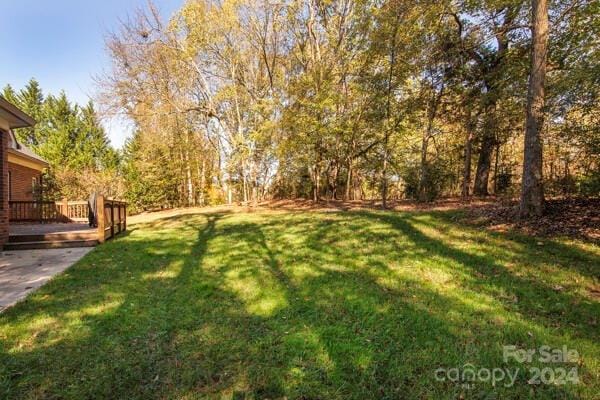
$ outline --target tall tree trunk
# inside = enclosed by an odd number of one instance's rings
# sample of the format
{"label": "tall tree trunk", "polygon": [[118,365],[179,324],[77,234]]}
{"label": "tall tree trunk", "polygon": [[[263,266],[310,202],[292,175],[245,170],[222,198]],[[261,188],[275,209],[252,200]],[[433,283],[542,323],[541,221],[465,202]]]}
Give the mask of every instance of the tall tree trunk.
{"label": "tall tree trunk", "polygon": [[429,139],[429,127],[426,132],[424,132],[422,139],[421,151],[420,166],[420,172],[418,190],[418,200],[422,202],[427,201],[427,191],[426,193],[428,179],[427,174],[427,158]]}
{"label": "tall tree trunk", "polygon": [[563,195],[567,196],[567,198],[569,197],[570,193],[570,176],[569,159],[566,159],[565,162],[564,174],[562,188]]}
{"label": "tall tree trunk", "polygon": [[496,140],[495,152],[494,173],[494,195],[498,195],[498,172],[499,166],[500,148],[500,144],[498,140]]}
{"label": "tall tree trunk", "polygon": [[192,171],[191,165],[192,161],[191,162],[192,156],[191,158],[190,152],[191,132],[187,129],[185,137],[185,161],[186,173],[188,201],[188,205],[196,205],[196,196]]}
{"label": "tall tree trunk", "polygon": [[317,203],[320,199],[320,173],[319,169],[315,166],[315,180],[314,189],[313,200]]}
{"label": "tall tree trunk", "polygon": [[199,201],[201,206],[204,206],[206,202],[205,200],[206,172],[206,163],[204,155],[203,157],[202,155],[201,168],[199,172],[200,178],[200,186]]}
{"label": "tall tree trunk", "polygon": [[187,197],[187,206],[195,205],[195,198],[194,187],[192,177],[191,165],[189,153],[189,148],[186,148],[185,153],[185,165],[186,175]]}
{"label": "tall tree trunk", "polygon": [[329,194],[331,190],[332,192],[331,174],[332,163],[330,161],[325,172],[325,198],[328,199],[332,199],[332,195],[330,198]]}
{"label": "tall tree trunk", "polygon": [[247,204],[248,200],[248,196],[247,179],[245,165],[246,164],[242,163],[242,181],[243,187],[242,185],[243,193],[243,201],[245,205]]}
{"label": "tall tree trunk", "polygon": [[179,206],[187,206],[186,202],[188,197],[187,194],[187,182],[185,172],[186,168],[185,167],[186,163],[183,149],[179,149],[180,167],[180,179],[179,186],[180,184],[179,202]]}
{"label": "tall tree trunk", "polygon": [[527,107],[522,184],[520,208],[520,217],[540,216],[543,212],[544,200],[542,174],[542,147],[541,134],[544,122],[546,65],[549,28],[547,0],[532,0],[532,39],[531,62],[527,102]]}
{"label": "tall tree trunk", "polygon": [[351,192],[352,180],[352,158],[350,157],[349,156],[347,170],[347,174],[345,196],[344,198],[346,201],[351,200],[350,196]]}
{"label": "tall tree trunk", "polygon": [[494,138],[486,135],[483,138],[481,145],[476,172],[474,187],[474,194],[478,196],[488,196],[489,194],[488,188],[491,163],[491,159],[494,143]]}
{"label": "tall tree trunk", "polygon": [[[390,52],[390,63],[387,86],[386,117],[387,121],[389,122],[391,115],[392,82],[396,60],[396,46],[398,26],[399,26],[400,14],[397,14],[393,31]],[[387,209],[388,181],[387,172],[389,152],[389,138],[391,133],[392,133],[389,127],[385,127],[384,140],[382,175],[381,177],[382,181],[382,208]]]}
{"label": "tall tree trunk", "polygon": [[488,97],[486,108],[485,120],[474,185],[474,194],[480,196],[488,196],[488,191],[489,177],[491,166],[491,159],[496,140],[495,130],[497,125],[496,122],[496,106],[498,98],[501,94],[500,87],[503,78],[506,74],[506,53],[509,49],[509,39],[507,34],[510,30],[510,28],[518,14],[518,7],[508,7],[502,25],[496,34],[497,47],[497,51],[492,59],[493,61],[490,66],[490,60],[484,57],[476,57],[485,77],[484,79]]}
{"label": "tall tree trunk", "polygon": [[314,167],[313,190],[313,201],[318,202],[320,199],[320,177],[321,173],[320,169],[321,161],[321,155],[320,150],[318,144],[317,146],[317,158]]}
{"label": "tall tree trunk", "polygon": [[475,129],[473,121],[469,120],[466,125],[467,135],[465,140],[464,149],[463,179],[461,189],[461,196],[464,200],[470,196],[470,192],[472,160],[472,144],[474,136],[474,131]]}
{"label": "tall tree trunk", "polygon": [[492,155],[496,140],[494,132],[495,126],[495,100],[492,104],[488,105],[483,128],[483,132],[476,172],[473,192],[477,196],[488,196],[489,177],[491,168],[491,163]]}
{"label": "tall tree trunk", "polygon": [[384,152],[383,156],[382,175],[381,180],[382,178],[382,208],[385,209],[387,208],[388,182],[387,176],[388,156],[388,148],[389,136],[387,131],[384,138]]}
{"label": "tall tree trunk", "polygon": [[432,89],[435,90],[427,111],[427,124],[425,132],[423,133],[421,150],[420,171],[420,176],[418,190],[418,197],[419,201],[428,201],[429,199],[427,195],[426,188],[429,186],[427,173],[428,165],[428,160],[427,160],[429,140],[433,137],[434,131],[433,132],[435,117],[436,119],[439,103],[443,94],[444,89],[443,85],[437,92],[432,79]]}
{"label": "tall tree trunk", "polygon": [[334,177],[332,185],[332,200],[337,200],[338,178],[339,180],[339,165],[336,161],[335,166],[334,173]]}

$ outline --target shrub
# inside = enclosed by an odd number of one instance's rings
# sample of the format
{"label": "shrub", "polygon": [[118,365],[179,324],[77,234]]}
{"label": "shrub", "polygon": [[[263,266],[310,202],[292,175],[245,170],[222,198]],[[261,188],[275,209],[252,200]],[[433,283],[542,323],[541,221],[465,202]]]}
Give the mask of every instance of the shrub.
{"label": "shrub", "polygon": [[590,175],[585,175],[579,178],[577,182],[577,187],[578,191],[581,195],[591,197],[600,196],[600,171],[596,171]]}
{"label": "shrub", "polygon": [[425,171],[425,180],[421,183],[421,168],[419,163],[410,164],[404,167],[401,172],[401,177],[404,182],[404,195],[406,197],[423,201],[433,201],[442,195],[448,188],[452,177],[450,172],[451,170],[444,160],[437,158],[427,163]]}

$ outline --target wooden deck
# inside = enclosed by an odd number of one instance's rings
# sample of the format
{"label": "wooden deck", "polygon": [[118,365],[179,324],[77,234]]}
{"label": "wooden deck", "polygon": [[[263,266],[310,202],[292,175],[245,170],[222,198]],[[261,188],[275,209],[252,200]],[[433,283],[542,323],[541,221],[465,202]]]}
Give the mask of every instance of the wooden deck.
{"label": "wooden deck", "polygon": [[13,224],[9,226],[9,240],[4,246],[4,250],[22,250],[46,248],[90,247],[98,245],[98,228],[90,228],[87,224],[75,223],[49,223],[47,224]]}
{"label": "wooden deck", "polygon": [[23,201],[17,202],[12,202],[9,229],[9,240],[4,246],[4,250],[18,250],[52,248],[81,247],[94,246],[116,236],[126,230],[127,208],[126,203],[98,195],[96,199],[96,215],[97,227],[89,227],[87,223],[82,223],[82,220],[87,221],[87,203],[78,201],[48,202]]}
{"label": "wooden deck", "polygon": [[11,224],[9,227],[9,236],[19,235],[46,234],[66,233],[79,232],[96,232],[98,228],[89,227],[89,224],[79,223],[46,223],[42,224]]}

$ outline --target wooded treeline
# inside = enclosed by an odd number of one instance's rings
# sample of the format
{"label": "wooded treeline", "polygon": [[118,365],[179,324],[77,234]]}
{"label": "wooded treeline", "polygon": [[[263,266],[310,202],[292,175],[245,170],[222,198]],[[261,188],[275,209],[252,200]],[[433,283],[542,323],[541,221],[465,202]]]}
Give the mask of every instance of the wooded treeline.
{"label": "wooded treeline", "polygon": [[110,144],[92,101],[82,106],[69,100],[63,91],[57,95],[45,94],[36,79],[31,79],[23,89],[16,89],[8,85],[2,91],[2,96],[35,119],[35,127],[16,129],[15,134],[18,141],[31,149],[46,160],[50,166],[45,172],[42,178],[42,186],[36,195],[39,200],[57,200],[65,198],[72,200],[86,200],[91,192],[96,191],[111,196],[120,197],[124,196],[124,187],[120,171],[120,154]]}
{"label": "wooded treeline", "polygon": [[[190,0],[168,21],[162,21],[154,6],[124,21],[121,29],[107,38],[113,69],[99,79],[104,112],[125,114],[136,126],[135,134],[124,148],[123,169],[128,199],[137,209],[177,205],[200,205],[234,201],[254,202],[268,197],[324,199],[384,199],[413,198],[427,202],[441,195],[484,196],[492,194],[511,198],[520,196],[524,161],[527,166],[524,195],[532,202],[541,202],[534,189],[542,184],[546,195],[597,195],[600,191],[600,118],[598,98],[600,86],[600,8],[598,0],[443,0],[439,1],[305,0],[290,1],[242,0]],[[525,214],[540,212],[526,205]]]}

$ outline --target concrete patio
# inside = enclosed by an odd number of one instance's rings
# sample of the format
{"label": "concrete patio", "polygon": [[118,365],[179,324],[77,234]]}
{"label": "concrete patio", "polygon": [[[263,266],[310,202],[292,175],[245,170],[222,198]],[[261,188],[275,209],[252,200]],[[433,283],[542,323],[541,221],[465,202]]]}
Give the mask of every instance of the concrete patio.
{"label": "concrete patio", "polygon": [[11,306],[44,284],[54,276],[68,268],[93,249],[89,247],[80,248],[50,249],[5,251],[0,254],[0,312]]}

